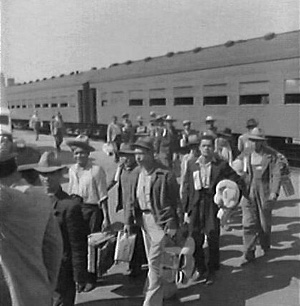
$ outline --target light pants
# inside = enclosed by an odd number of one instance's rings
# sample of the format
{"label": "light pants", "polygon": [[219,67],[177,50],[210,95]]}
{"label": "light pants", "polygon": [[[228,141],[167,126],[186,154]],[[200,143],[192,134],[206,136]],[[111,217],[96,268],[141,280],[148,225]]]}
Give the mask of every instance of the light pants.
{"label": "light pants", "polygon": [[165,242],[165,233],[161,227],[156,224],[153,214],[149,213],[143,213],[143,225],[142,229],[144,242],[145,246],[148,263],[148,285],[143,306],[162,306],[164,297],[172,295],[176,293],[176,285],[173,283],[168,283],[162,279],[161,266],[161,261],[163,253]]}

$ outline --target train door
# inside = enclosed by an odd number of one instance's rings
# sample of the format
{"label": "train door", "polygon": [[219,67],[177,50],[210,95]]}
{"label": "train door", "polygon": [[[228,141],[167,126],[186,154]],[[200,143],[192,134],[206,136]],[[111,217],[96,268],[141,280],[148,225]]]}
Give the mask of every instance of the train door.
{"label": "train door", "polygon": [[83,89],[78,91],[78,108],[79,118],[78,118],[80,123],[88,123],[97,124],[97,95],[96,97],[97,92],[95,88],[90,88],[90,86],[89,82],[83,84]]}

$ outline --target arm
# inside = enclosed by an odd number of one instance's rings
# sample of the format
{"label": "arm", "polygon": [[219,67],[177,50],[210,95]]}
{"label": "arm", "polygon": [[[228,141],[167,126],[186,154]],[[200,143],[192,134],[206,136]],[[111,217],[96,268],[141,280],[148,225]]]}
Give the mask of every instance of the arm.
{"label": "arm", "polygon": [[270,200],[276,200],[279,195],[281,183],[281,166],[278,157],[274,157],[274,159],[272,162],[271,169],[270,169],[272,177],[270,192]]}
{"label": "arm", "polygon": [[49,281],[53,290],[54,290],[57,282],[58,275],[60,268],[63,251],[63,245],[61,233],[57,221],[51,211],[49,217],[44,236],[42,250],[43,255],[44,263],[46,267],[48,274]]}
{"label": "arm", "polygon": [[80,204],[75,200],[66,200],[70,202],[66,214],[66,226],[68,234],[71,250],[72,261],[73,273],[74,282],[84,285],[86,281],[87,259],[87,233],[86,226],[84,222],[81,210]]}
{"label": "arm", "polygon": [[111,126],[109,123],[107,130],[107,141],[108,143],[112,141],[111,138]]}

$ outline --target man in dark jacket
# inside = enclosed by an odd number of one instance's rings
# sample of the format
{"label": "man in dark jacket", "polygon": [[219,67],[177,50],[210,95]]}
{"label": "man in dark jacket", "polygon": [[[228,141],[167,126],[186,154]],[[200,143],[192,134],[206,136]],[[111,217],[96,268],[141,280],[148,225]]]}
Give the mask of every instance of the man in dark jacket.
{"label": "man in dark jacket", "polygon": [[[187,168],[183,180],[183,193],[182,202],[185,214],[184,220],[189,224],[191,234],[195,241],[196,247],[194,255],[197,274],[196,279],[210,284],[214,283],[215,271],[219,270],[220,260],[219,247],[220,227],[219,220],[217,217],[218,207],[214,202],[214,196],[216,192],[216,186],[221,180],[228,179],[236,182],[245,195],[245,187],[241,179],[226,161],[217,158],[214,152],[214,138],[210,135],[202,136],[199,147],[201,154],[199,158],[195,158],[188,161]],[[207,239],[209,251],[208,266],[206,268],[203,247],[205,239],[205,235]]]}
{"label": "man in dark jacket", "polygon": [[61,189],[60,183],[63,176],[64,167],[56,160],[53,152],[45,152],[42,156],[37,166],[33,168],[39,173],[40,179],[45,191],[51,199],[55,215],[58,221],[61,231],[63,239],[63,256],[57,284],[53,301],[53,306],[74,306],[76,292],[83,292],[86,284],[87,256],[87,229],[82,215],[80,201],[73,199]]}

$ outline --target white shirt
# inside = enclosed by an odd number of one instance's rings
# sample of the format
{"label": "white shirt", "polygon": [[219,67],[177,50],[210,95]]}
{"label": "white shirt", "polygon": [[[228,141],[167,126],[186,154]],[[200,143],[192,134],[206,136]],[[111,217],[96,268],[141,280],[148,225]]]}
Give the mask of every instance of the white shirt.
{"label": "white shirt", "polygon": [[89,204],[99,204],[103,201],[108,198],[107,191],[106,174],[103,168],[98,165],[93,165],[90,161],[84,169],[76,164],[69,169],[69,185],[68,194],[75,194],[80,196],[83,198],[83,202]]}
{"label": "white shirt", "polygon": [[144,170],[142,170],[139,175],[137,189],[137,198],[139,203],[140,209],[144,210],[146,209],[150,209],[151,211],[151,200],[150,196],[151,184],[151,173],[150,175]]}

